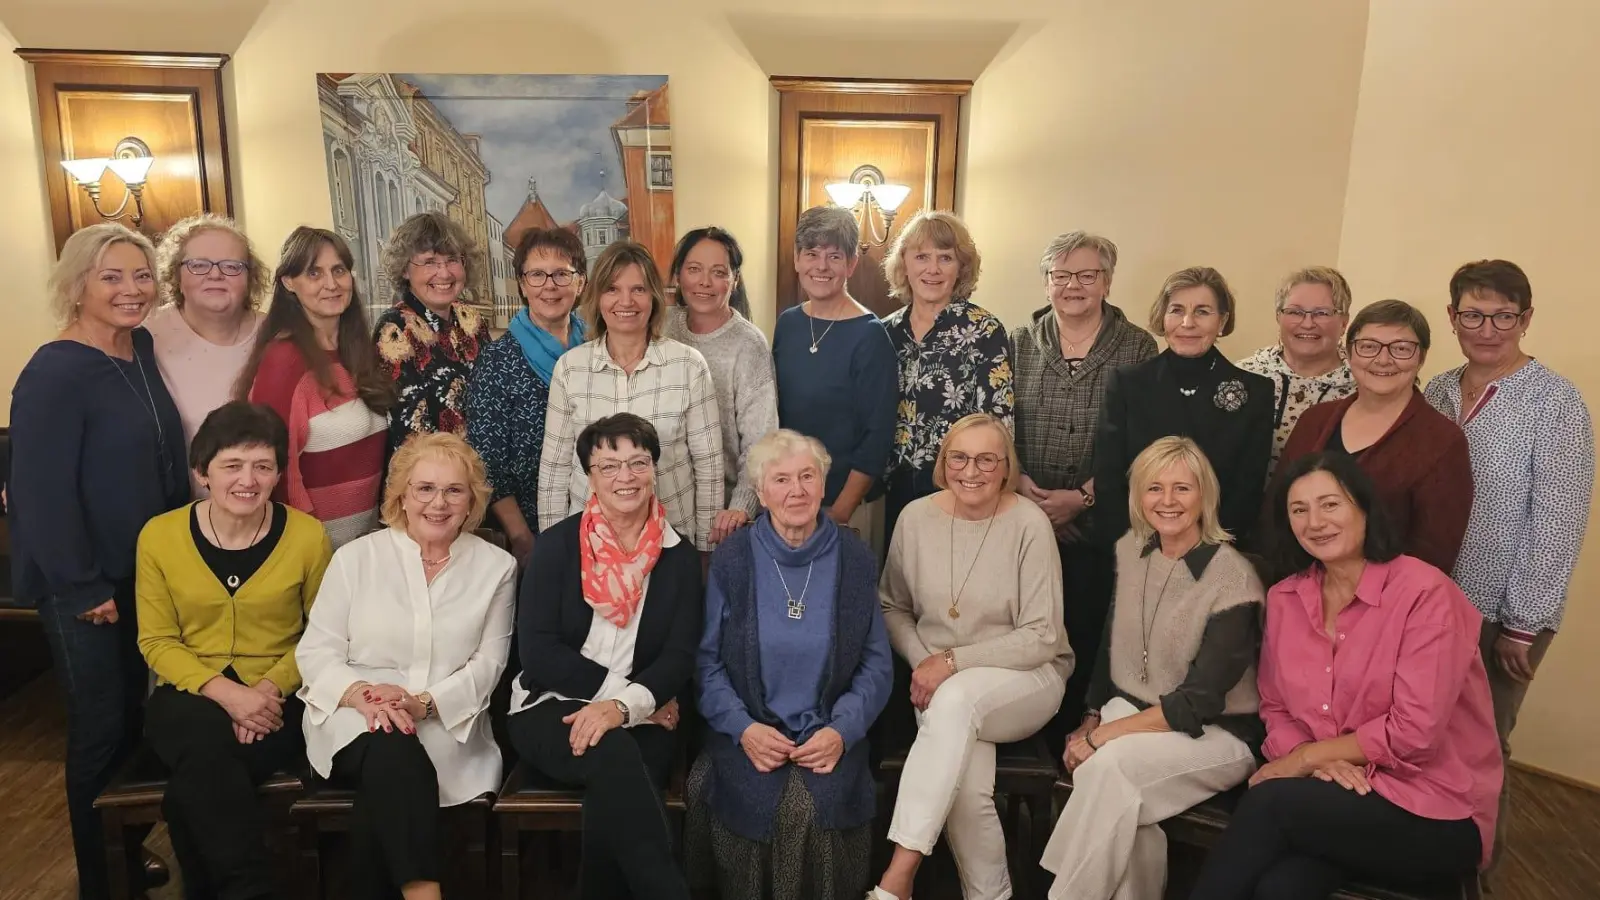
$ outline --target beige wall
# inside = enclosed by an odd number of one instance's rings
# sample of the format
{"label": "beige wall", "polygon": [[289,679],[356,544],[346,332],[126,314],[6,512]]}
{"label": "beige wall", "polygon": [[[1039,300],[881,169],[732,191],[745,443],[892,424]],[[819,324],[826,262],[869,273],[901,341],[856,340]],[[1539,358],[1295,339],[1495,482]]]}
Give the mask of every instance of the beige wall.
{"label": "beige wall", "polygon": [[0,247],[4,247],[13,276],[4,300],[6,324],[0,331],[0,423],[9,422],[10,387],[35,348],[56,332],[44,302],[44,288],[54,253],[43,183],[32,85],[26,64],[11,52],[18,46],[7,29],[0,25],[0,119],[9,123],[0,130],[0,196],[5,214],[0,214]]}
{"label": "beige wall", "polygon": [[[1437,337],[1425,376],[1462,362],[1444,313],[1449,275],[1461,262],[1488,257],[1512,258],[1528,270],[1537,312],[1524,347],[1577,384],[1594,412],[1600,412],[1600,360],[1589,328],[1593,318],[1595,213],[1600,204],[1600,60],[1593,55],[1593,36],[1600,33],[1600,5],[1583,0],[1471,0],[1413,0],[1372,5],[1339,260],[1359,298],[1399,297],[1426,308]],[[1514,741],[1516,759],[1600,786],[1600,705],[1593,696],[1600,679],[1600,534],[1591,509],[1590,535],[1570,595],[1566,620],[1528,696]]]}

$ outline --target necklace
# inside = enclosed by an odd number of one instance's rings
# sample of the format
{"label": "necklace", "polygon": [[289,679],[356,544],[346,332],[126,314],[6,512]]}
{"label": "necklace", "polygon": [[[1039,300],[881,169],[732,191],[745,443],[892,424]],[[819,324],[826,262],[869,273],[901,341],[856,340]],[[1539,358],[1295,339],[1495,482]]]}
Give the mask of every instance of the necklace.
{"label": "necklace", "polygon": [[786,597],[788,618],[796,620],[802,619],[805,611],[804,600],[809,588],[814,562],[808,563],[806,578],[800,597],[796,599],[792,594],[783,575],[781,568],[774,558],[773,563],[778,575]]}
{"label": "necklace", "polygon": [[1159,609],[1173,573],[1181,562],[1181,559],[1173,561],[1161,586],[1154,612],[1146,617],[1145,609],[1148,599],[1148,585],[1151,566],[1147,564],[1141,596],[1141,618],[1142,658],[1139,676],[1141,683],[1148,683],[1148,666],[1150,637],[1153,631],[1155,617],[1159,615]]}
{"label": "necklace", "polygon": [[808,328],[811,338],[809,350],[810,354],[816,354],[821,343],[827,336],[833,326],[839,320],[828,320],[829,322],[820,338],[816,335],[814,325],[816,318],[807,313],[808,324]]}
{"label": "necklace", "polygon": [[109,353],[101,349],[102,353],[123,379],[132,392],[140,401],[140,407],[147,410],[156,429],[159,445],[164,456],[164,434],[159,415],[142,361],[136,349],[133,354],[133,360],[138,368],[145,391],[142,397],[124,370]]}
{"label": "necklace", "polygon": [[[1194,397],[1198,391],[1198,386],[1190,388],[1180,387],[1178,389],[1181,394],[1186,397]],[[1206,370],[1208,372],[1214,370],[1216,365],[1216,360],[1214,357]]]}
{"label": "necklace", "polygon": [[1091,347],[1103,328],[1104,322],[1104,315],[1093,330],[1086,338],[1081,338],[1076,341],[1067,341],[1065,329],[1057,321],[1058,329],[1058,337],[1062,345],[1064,358],[1074,358],[1068,354],[1076,354],[1078,346],[1086,343]]}
{"label": "necklace", "polygon": [[[215,525],[213,516],[214,506],[214,500],[207,503],[207,522],[211,529],[212,535],[219,549],[236,553],[248,549],[256,544],[259,540],[266,523],[271,508],[270,504],[263,508],[261,519],[250,541],[240,548],[230,548],[223,546],[222,538]],[[231,590],[237,589],[241,583],[241,579],[237,573],[232,573],[225,580],[226,586]]]}
{"label": "necklace", "polygon": [[957,517],[952,510],[950,518],[950,527],[949,580],[952,599],[948,614],[952,620],[961,618],[958,607],[962,595],[978,561],[994,520],[1003,497],[997,499],[994,509],[987,518],[985,526],[980,542],[958,591],[954,581],[955,555],[955,525]]}
{"label": "necklace", "polygon": [[448,553],[444,556],[435,560],[430,560],[424,557],[422,559],[424,566],[430,568],[442,565],[450,560],[452,554]]}

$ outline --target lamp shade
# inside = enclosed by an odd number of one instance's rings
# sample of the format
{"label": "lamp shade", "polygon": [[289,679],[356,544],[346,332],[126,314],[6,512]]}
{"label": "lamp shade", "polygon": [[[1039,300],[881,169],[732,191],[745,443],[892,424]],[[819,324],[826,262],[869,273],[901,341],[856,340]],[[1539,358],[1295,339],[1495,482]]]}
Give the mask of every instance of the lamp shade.
{"label": "lamp shade", "polygon": [[866,189],[864,185],[848,182],[826,184],[825,190],[834,204],[848,209],[854,207],[860,200]]}
{"label": "lamp shade", "polygon": [[101,178],[110,160],[103,158],[89,158],[91,159],[62,160],[61,164],[79,184],[90,184],[97,183]]}
{"label": "lamp shade", "polygon": [[895,213],[908,197],[911,190],[910,186],[894,184],[882,184],[871,188],[872,196],[884,211],[890,213]]}
{"label": "lamp shade", "polygon": [[153,157],[143,156],[111,159],[108,164],[110,169],[127,185],[132,186],[143,184],[154,161]]}

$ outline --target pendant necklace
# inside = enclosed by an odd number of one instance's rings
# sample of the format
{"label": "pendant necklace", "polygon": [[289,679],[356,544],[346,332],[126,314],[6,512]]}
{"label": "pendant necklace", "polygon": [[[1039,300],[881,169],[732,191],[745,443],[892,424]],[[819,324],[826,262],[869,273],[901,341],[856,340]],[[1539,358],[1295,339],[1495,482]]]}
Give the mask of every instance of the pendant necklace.
{"label": "pendant necklace", "polygon": [[959,602],[979,558],[994,520],[1003,497],[997,499],[994,509],[986,520],[985,526],[980,542],[958,591],[954,581],[955,553],[955,525],[957,517],[952,510],[950,516],[950,559],[949,578],[952,599],[948,614],[952,620],[960,619]]}
{"label": "pendant necklace", "polygon": [[[1186,397],[1194,397],[1198,391],[1198,386],[1190,388],[1185,388],[1180,386],[1178,389],[1181,394]],[[1215,370],[1216,360],[1215,357],[1206,371],[1209,372]]]}
{"label": "pendant necklace", "polygon": [[1155,617],[1159,615],[1159,609],[1173,573],[1182,560],[1173,561],[1161,586],[1154,612],[1148,618],[1144,610],[1148,601],[1148,585],[1151,566],[1147,563],[1141,595],[1141,618],[1142,658],[1139,676],[1141,683],[1148,683],[1148,669],[1150,638],[1153,630]]}
{"label": "pendant necklace", "polygon": [[[243,547],[237,549],[227,548],[222,545],[222,539],[214,523],[213,513],[215,501],[210,501],[207,506],[207,522],[210,527],[218,548],[231,553],[241,552],[255,545],[259,540],[271,509],[270,504],[263,509],[262,516],[257,528],[250,541]],[[238,573],[229,575],[225,580],[226,585],[230,590],[235,590],[242,584]]]}
{"label": "pendant necklace", "polygon": [[829,320],[829,323],[820,337],[816,336],[814,325],[816,318],[807,313],[808,324],[808,328],[811,338],[809,350],[810,354],[816,354],[821,343],[826,337],[838,320]]}
{"label": "pendant necklace", "polygon": [[814,559],[807,567],[806,579],[799,598],[797,599],[792,595],[779,565],[774,558],[773,563],[786,597],[788,618],[795,620],[801,620],[805,612],[804,600],[808,591],[814,565]]}

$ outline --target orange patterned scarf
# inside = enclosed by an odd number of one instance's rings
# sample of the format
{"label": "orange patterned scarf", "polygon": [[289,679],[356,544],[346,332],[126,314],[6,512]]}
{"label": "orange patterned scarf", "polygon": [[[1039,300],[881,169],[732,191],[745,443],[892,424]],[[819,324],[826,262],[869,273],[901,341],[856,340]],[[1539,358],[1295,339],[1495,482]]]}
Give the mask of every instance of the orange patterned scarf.
{"label": "orange patterned scarf", "polygon": [[636,613],[644,598],[644,582],[661,557],[666,517],[663,505],[656,499],[635,549],[630,553],[623,549],[611,524],[604,516],[597,497],[591,494],[580,519],[580,565],[583,596],[596,612],[619,628],[624,628]]}

